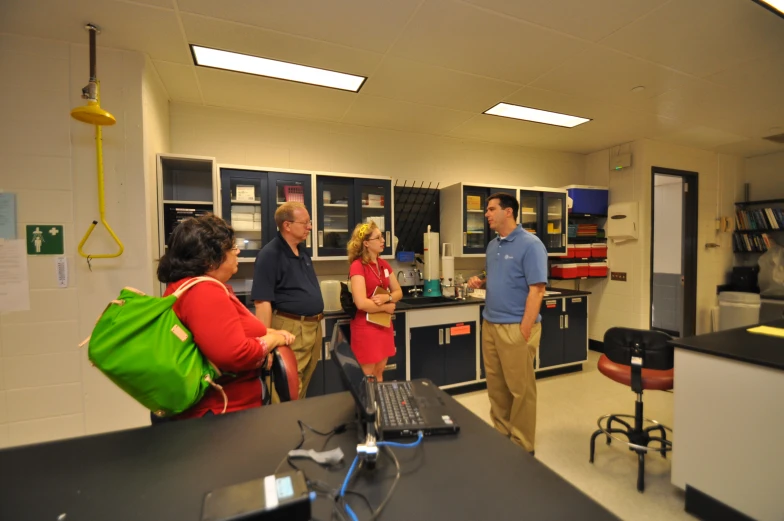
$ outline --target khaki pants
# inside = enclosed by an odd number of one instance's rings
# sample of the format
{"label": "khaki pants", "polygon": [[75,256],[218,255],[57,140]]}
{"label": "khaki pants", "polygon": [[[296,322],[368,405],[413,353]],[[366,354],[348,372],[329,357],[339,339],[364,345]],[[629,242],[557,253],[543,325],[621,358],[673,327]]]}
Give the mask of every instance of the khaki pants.
{"label": "khaki pants", "polygon": [[520,330],[519,323],[511,324],[495,324],[484,320],[482,332],[483,354],[488,394],[491,406],[491,417],[496,429],[529,452],[533,451],[535,446],[536,411],[537,397],[535,375],[533,366],[541,335],[541,324],[534,324],[527,343]]}
{"label": "khaki pants", "polygon": [[[285,330],[296,336],[295,342],[290,346],[297,359],[299,382],[299,399],[305,398],[307,389],[320,357],[322,342],[322,333],[321,322],[312,322],[292,319],[280,316],[275,313],[272,318],[272,328]],[[273,403],[280,403],[275,392],[271,389]]]}

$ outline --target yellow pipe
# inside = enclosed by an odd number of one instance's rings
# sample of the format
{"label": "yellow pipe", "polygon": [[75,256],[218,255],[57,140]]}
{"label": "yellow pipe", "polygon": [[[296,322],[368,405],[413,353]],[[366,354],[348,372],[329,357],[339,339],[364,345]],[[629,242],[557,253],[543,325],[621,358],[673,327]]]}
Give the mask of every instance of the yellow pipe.
{"label": "yellow pipe", "polygon": [[[98,258],[115,258],[121,256],[124,250],[123,244],[113,231],[105,217],[104,175],[103,166],[102,141],[102,126],[95,124],[96,132],[95,138],[96,142],[96,153],[98,177],[98,188],[99,210],[100,220],[118,246],[118,252],[111,254],[89,254],[84,252],[82,248],[97,225],[99,221],[93,221],[78,245],[78,252],[81,256],[89,259]],[[97,86],[96,93],[96,99],[100,107],[100,82],[96,82]]]}

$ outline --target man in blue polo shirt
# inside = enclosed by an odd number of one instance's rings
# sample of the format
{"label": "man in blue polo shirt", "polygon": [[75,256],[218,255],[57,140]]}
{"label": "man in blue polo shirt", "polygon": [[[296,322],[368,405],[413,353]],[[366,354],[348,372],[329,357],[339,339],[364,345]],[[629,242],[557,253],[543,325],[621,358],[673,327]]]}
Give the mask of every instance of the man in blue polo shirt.
{"label": "man in blue polo shirt", "polygon": [[536,385],[533,365],[541,334],[541,317],[539,313],[547,281],[547,251],[539,238],[523,229],[517,222],[519,204],[514,196],[504,193],[495,193],[488,198],[485,216],[491,229],[500,235],[488,244],[486,255],[486,280],[473,276],[468,283],[473,288],[486,287],[486,302],[483,314],[482,345],[488,393],[491,406],[491,416],[496,429],[529,452],[534,453],[536,418]]}
{"label": "man in blue polo shirt", "polygon": [[299,398],[303,399],[319,358],[322,341],[321,322],[324,306],[319,284],[312,262],[303,244],[312,230],[312,223],[305,204],[297,202],[286,202],[276,209],[275,220],[279,233],[258,254],[255,264],[251,296],[256,306],[256,315],[267,327],[288,331],[297,337],[290,347],[296,356],[300,383]]}

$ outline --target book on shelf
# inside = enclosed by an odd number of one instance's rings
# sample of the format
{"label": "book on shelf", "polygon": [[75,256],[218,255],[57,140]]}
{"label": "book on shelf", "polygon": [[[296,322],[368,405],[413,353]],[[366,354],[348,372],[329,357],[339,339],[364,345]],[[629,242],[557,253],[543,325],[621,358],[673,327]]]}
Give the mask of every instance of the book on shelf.
{"label": "book on shelf", "polygon": [[735,218],[736,231],[773,230],[784,229],[784,210],[777,208],[763,208],[757,209],[737,210]]}
{"label": "book on shelf", "polygon": [[733,246],[735,252],[753,252],[764,253],[771,247],[771,240],[767,233],[760,233],[756,234],[752,233],[744,233],[742,234],[733,234]]}

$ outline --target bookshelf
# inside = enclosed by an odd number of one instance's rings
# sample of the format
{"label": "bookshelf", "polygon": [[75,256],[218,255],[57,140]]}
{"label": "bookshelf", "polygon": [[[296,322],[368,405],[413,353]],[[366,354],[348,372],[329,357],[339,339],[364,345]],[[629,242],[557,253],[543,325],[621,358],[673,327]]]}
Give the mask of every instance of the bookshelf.
{"label": "bookshelf", "polygon": [[765,253],[773,242],[780,244],[784,238],[781,234],[784,230],[784,198],[767,200],[736,202],[735,228],[733,235],[733,252],[737,254],[758,254]]}

